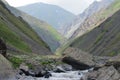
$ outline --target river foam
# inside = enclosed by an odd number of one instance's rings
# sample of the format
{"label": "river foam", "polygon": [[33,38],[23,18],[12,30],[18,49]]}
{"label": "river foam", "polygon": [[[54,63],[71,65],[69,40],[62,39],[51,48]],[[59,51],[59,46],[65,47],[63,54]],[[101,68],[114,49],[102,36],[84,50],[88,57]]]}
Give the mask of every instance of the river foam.
{"label": "river foam", "polygon": [[84,74],[88,72],[90,70],[85,70],[83,71],[67,71],[64,73],[65,72],[60,73],[50,72],[52,76],[48,78],[41,77],[39,78],[28,76],[22,76],[18,79],[16,80],[80,80],[82,76],[83,78]]}

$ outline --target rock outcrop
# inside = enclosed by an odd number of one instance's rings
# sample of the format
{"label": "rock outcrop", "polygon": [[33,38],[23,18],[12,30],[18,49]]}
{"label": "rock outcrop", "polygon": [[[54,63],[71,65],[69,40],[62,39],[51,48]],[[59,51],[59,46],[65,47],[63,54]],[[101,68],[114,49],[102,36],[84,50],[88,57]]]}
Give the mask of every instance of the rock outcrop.
{"label": "rock outcrop", "polygon": [[82,51],[77,48],[74,48],[70,47],[66,49],[63,54],[64,55],[62,59],[62,61],[70,65],[75,69],[80,70],[84,70],[88,69],[92,67],[94,67],[94,70],[97,70],[106,66],[108,66],[106,67],[112,66],[116,69],[117,69],[118,72],[120,72],[120,55],[118,55],[114,57],[107,57],[103,56],[105,57],[95,56],[90,54]]}
{"label": "rock outcrop", "polygon": [[[77,70],[78,68],[82,70],[84,66],[84,70],[85,69],[91,68],[89,67],[93,65],[94,67],[93,71],[90,71],[86,74],[85,75],[81,80],[120,80],[120,55],[118,54],[117,56],[111,57],[106,57],[94,56],[84,52],[76,48],[69,48],[65,50],[64,55],[63,61],[71,65],[72,65],[75,69],[77,65]],[[86,55],[87,54],[89,55]]]}
{"label": "rock outcrop", "polygon": [[105,65],[106,66],[111,66],[111,65],[115,67],[120,74],[120,55],[118,53],[118,55],[113,57],[109,59],[108,60]]}
{"label": "rock outcrop", "polygon": [[7,49],[6,45],[2,39],[0,39],[0,54],[3,54],[1,55],[6,56],[6,53]]}
{"label": "rock outcrop", "polygon": [[105,67],[101,68],[97,71],[95,71],[87,73],[83,79],[84,80],[119,80],[120,79],[120,75],[116,69],[112,66],[108,67]]}
{"label": "rock outcrop", "polygon": [[71,48],[66,49],[64,53],[65,56],[64,56],[62,60],[63,60],[63,62],[67,63],[73,66],[74,68],[82,70],[88,69],[96,64],[94,63],[93,59],[93,56],[76,48],[69,47]]}
{"label": "rock outcrop", "polygon": [[10,63],[7,59],[3,58],[5,57],[0,54],[0,80],[14,80],[14,75],[15,77],[14,72]]}

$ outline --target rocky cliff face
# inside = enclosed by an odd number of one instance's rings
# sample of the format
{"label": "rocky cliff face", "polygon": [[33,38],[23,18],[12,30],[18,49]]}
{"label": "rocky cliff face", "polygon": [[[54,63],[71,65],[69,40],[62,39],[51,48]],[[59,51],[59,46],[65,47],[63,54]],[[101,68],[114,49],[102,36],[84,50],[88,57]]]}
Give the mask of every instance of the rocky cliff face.
{"label": "rocky cliff face", "polygon": [[[85,30],[87,26],[88,28],[88,24],[90,26],[88,23],[92,23],[93,25],[92,21],[93,21],[93,16],[94,18],[95,16],[94,21],[96,21],[97,16],[94,14],[99,14],[99,12],[107,8],[114,0],[103,0],[101,1],[97,2],[99,1],[94,1],[82,14],[78,15],[78,16],[71,24],[64,26],[63,27],[63,31],[64,29],[63,34],[66,35],[67,38],[69,38],[73,35],[74,36],[75,35],[77,30],[80,28],[82,34]],[[98,21],[103,21],[101,20],[100,20]],[[91,15],[92,17],[90,17]],[[89,22],[88,21],[89,19]],[[87,22],[87,25],[86,23]],[[94,22],[95,23],[97,22]]]}

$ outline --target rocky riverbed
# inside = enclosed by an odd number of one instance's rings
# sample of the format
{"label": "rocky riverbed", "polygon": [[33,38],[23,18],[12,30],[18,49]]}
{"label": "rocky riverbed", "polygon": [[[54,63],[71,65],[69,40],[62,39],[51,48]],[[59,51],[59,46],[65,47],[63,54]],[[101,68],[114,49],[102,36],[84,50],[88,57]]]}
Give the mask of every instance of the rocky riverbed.
{"label": "rocky riverbed", "polygon": [[116,66],[118,65],[114,65],[117,63],[106,63],[104,66],[93,68],[86,70],[71,70],[67,71],[64,69],[59,67],[57,68],[53,71],[46,71],[46,72],[44,71],[39,74],[39,76],[27,75],[24,73],[20,74],[20,73],[17,75],[15,80],[120,80],[120,75],[119,71],[120,71]]}
{"label": "rocky riverbed", "polygon": [[[28,71],[26,75],[26,73],[25,70],[21,72],[18,72],[20,73],[16,75],[16,80],[81,80],[84,75],[93,70],[93,68],[86,70],[72,70],[72,69],[67,71],[67,69],[66,71],[63,67],[59,66],[54,70],[52,71],[41,71],[41,72],[37,74],[33,73],[32,75],[32,73]],[[39,76],[36,76],[37,75]]]}
{"label": "rocky riverbed", "polygon": [[[20,78],[16,80],[80,80],[83,75],[85,72],[79,71],[67,71],[65,72],[58,73],[52,72],[50,72],[51,76],[49,78],[47,77],[46,79],[46,76],[41,77],[37,78],[39,77],[25,76],[20,76]],[[87,72],[87,71],[86,70],[86,72]]]}
{"label": "rocky riverbed", "polygon": [[[9,73],[7,69],[9,69],[5,67],[1,67],[0,69],[4,71],[0,73],[5,76],[0,76],[0,80],[120,80],[120,55],[118,55],[114,57],[103,57],[88,55],[84,53],[83,54],[81,53],[79,57],[79,58],[74,57],[69,55],[58,58],[52,56],[51,58],[46,57],[42,58],[34,56],[36,57],[31,56],[33,57],[32,58],[28,57],[29,58],[22,56],[22,61],[18,58],[21,56],[17,57],[10,57],[9,60],[13,63],[18,64],[15,72],[13,72],[11,68],[12,68],[11,66],[9,67],[10,69]],[[6,65],[6,61],[5,63],[2,62],[6,60],[1,54],[1,59],[2,59],[0,64],[3,65],[3,64],[7,66],[9,66],[9,65]],[[12,62],[13,60],[17,62]],[[18,62],[21,62],[19,65]],[[6,70],[7,70],[6,72],[3,72]],[[14,65],[15,67],[17,66],[15,65]],[[10,74],[12,73],[13,75]],[[8,61],[7,63],[9,63]],[[15,73],[15,75],[13,74]],[[9,75],[11,76],[8,76]],[[14,75],[14,78],[13,76]]]}
{"label": "rocky riverbed", "polygon": [[[28,70],[27,75],[25,71],[25,66],[20,67],[22,68],[23,67],[22,73],[18,73],[20,74],[16,76],[17,79],[15,80],[120,80],[120,62],[118,58],[120,57],[120,55],[119,55],[115,57],[94,57],[95,64],[93,68],[91,65],[90,65],[83,63],[85,62],[80,62],[80,63],[74,59],[69,57],[69,58],[64,57],[63,60],[67,60],[65,61],[69,62],[69,60],[71,65],[66,64],[58,66],[56,66],[53,70],[49,71],[45,70],[39,72],[41,73],[33,73],[33,74],[29,71]],[[74,67],[73,65],[77,65],[77,68],[76,66]]]}
{"label": "rocky riverbed", "polygon": [[[84,63],[79,63],[75,61],[77,60],[71,59],[72,60],[74,64],[74,65],[78,64],[77,69],[71,66],[73,66],[73,64],[70,65],[66,64],[62,64],[51,69],[47,69],[47,67],[45,68],[40,69],[40,71],[38,68],[38,71],[29,69],[29,67],[27,65],[23,64],[21,64],[14,78],[5,79],[8,80],[120,80],[120,62],[118,58],[120,57],[118,56],[110,58],[108,58],[100,57],[96,59],[96,63],[97,62],[95,66],[94,67],[93,69],[90,65],[88,65],[83,62]],[[83,69],[83,67],[87,70],[78,70],[80,69]],[[66,58],[68,59],[69,62],[70,59]],[[78,69],[78,66],[80,68]],[[39,67],[41,67],[40,65]]]}

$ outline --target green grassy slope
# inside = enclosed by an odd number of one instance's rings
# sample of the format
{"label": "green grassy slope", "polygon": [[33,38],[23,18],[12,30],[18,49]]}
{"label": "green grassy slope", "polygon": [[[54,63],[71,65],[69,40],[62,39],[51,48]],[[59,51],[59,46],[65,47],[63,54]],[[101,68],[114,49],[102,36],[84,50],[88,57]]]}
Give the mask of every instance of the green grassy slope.
{"label": "green grassy slope", "polygon": [[[38,49],[43,48],[41,49],[46,50],[46,51],[45,55],[47,52],[50,53],[49,51],[49,47],[47,46],[45,42],[43,42],[43,41],[32,28],[30,28],[28,24],[23,20],[21,19],[23,18],[18,18],[16,17],[12,14],[11,13],[6,7],[2,1],[0,1],[0,37],[1,37],[5,40],[8,45],[13,47],[20,51],[25,52],[33,52],[35,51],[35,53],[38,52],[34,50],[36,48]],[[34,47],[35,45],[35,48]]]}
{"label": "green grassy slope", "polygon": [[43,40],[47,43],[51,50],[52,51],[54,52],[60,45],[62,40],[63,40],[63,37],[59,34],[61,33],[59,33],[53,28],[48,24],[46,22],[42,21],[39,20],[35,18],[24,13],[22,13],[21,17],[22,15],[23,19],[27,21],[31,26],[38,34]]}
{"label": "green grassy slope", "polygon": [[112,17],[109,18],[97,27],[88,33],[84,35],[83,36],[78,38],[69,46],[74,47],[75,47],[83,50],[90,53],[95,55],[99,55],[112,56],[120,53],[120,21],[119,23],[120,19],[120,9],[119,11],[115,13]]}
{"label": "green grassy slope", "polygon": [[[45,23],[46,24],[40,24],[42,25],[38,24],[38,27],[34,27],[34,29],[39,35],[40,36],[41,36],[43,40],[47,43],[51,50],[51,51],[55,52],[53,51],[57,51],[56,50],[61,44],[62,39],[63,41],[63,37],[54,29],[49,25]],[[43,27],[44,27],[44,28],[43,29]],[[45,28],[46,28],[46,29],[45,30]],[[42,34],[41,35],[41,33],[42,33]]]}
{"label": "green grassy slope", "polygon": [[[1,20],[3,19],[0,19],[0,37],[1,37],[6,40],[7,43],[12,45],[18,48],[27,52],[31,52],[31,51],[28,45],[23,41],[21,39],[16,33],[11,30],[10,29],[6,24],[6,23]],[[19,43],[19,44],[18,45],[18,43]]]}
{"label": "green grassy slope", "polygon": [[10,6],[7,4],[6,4],[9,9],[12,13],[18,17],[19,16],[20,16],[28,23],[30,24],[28,25],[32,26],[30,27],[34,29],[43,40],[44,41],[47,43],[51,50],[52,51],[54,52],[60,45],[62,40],[63,40],[63,37],[59,34],[61,33],[59,33],[50,25],[45,22],[38,19],[25,13],[20,11],[15,8]]}

